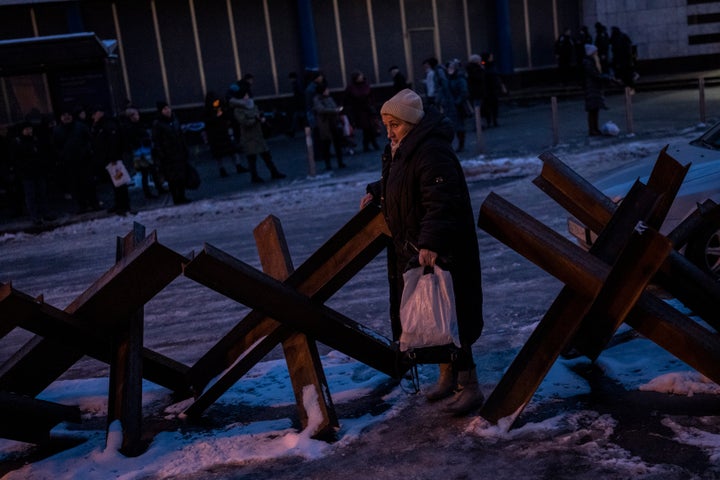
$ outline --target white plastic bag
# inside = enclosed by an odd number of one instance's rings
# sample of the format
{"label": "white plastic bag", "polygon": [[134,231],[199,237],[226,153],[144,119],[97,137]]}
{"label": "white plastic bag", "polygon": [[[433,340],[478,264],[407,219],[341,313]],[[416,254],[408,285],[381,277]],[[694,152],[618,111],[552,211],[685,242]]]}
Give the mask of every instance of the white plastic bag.
{"label": "white plastic bag", "polygon": [[133,181],[122,161],[118,160],[119,161],[112,162],[106,165],[106,169],[108,172],[113,183],[114,187],[119,187],[124,185],[128,185],[133,183]]}
{"label": "white plastic bag", "polygon": [[411,348],[418,348],[453,344],[460,347],[452,279],[450,273],[435,265],[429,273],[424,273],[425,267],[412,268],[403,274],[404,284],[400,308],[400,318],[402,329],[400,340],[400,351],[406,351]]}
{"label": "white plastic bag", "polygon": [[606,121],[602,126],[600,130],[603,135],[611,136],[615,136],[619,135],[620,131],[619,127],[612,121]]}

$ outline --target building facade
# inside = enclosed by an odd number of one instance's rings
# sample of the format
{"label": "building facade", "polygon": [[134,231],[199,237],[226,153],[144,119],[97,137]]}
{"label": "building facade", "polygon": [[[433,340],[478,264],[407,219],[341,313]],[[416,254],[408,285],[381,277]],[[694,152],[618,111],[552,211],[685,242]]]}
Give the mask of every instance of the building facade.
{"label": "building facade", "polygon": [[[493,51],[502,73],[509,76],[551,70],[555,67],[554,41],[565,27],[574,29],[600,21],[608,26],[617,25],[633,38],[641,60],[664,62],[670,59],[716,64],[720,46],[720,2],[697,0],[279,0],[0,0],[0,41],[92,32],[101,40],[114,40],[113,69],[120,76],[121,96],[143,109],[152,109],[157,100],[166,100],[177,108],[198,107],[209,90],[223,94],[231,83],[246,73],[254,74],[253,94],[260,99],[290,95],[288,73],[317,69],[323,70],[332,89],[343,89],[353,71],[362,70],[373,86],[389,83],[388,66],[398,65],[417,88],[422,89],[422,59],[433,56],[443,61],[458,58],[465,61],[470,54]],[[15,121],[32,106],[50,114],[58,106],[50,80],[56,67],[34,68],[23,74],[5,71],[0,60],[1,87],[0,125]]]}

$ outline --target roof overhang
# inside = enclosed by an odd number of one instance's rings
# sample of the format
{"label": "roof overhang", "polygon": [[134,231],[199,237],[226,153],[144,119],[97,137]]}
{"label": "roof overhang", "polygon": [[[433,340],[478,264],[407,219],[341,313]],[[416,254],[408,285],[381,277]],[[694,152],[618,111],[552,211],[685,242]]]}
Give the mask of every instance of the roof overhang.
{"label": "roof overhang", "polygon": [[78,65],[88,64],[101,62],[105,59],[114,55],[117,41],[102,41],[92,32],[79,33],[49,36],[13,39],[0,41],[0,75],[5,76],[13,74],[21,74]]}

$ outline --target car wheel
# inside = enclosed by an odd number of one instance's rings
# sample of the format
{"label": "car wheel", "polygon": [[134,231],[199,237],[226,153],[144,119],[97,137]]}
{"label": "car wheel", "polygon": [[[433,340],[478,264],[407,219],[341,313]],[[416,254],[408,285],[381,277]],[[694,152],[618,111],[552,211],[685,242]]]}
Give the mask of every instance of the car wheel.
{"label": "car wheel", "polygon": [[720,225],[715,224],[706,226],[693,235],[688,242],[685,251],[685,256],[694,264],[717,280],[720,280]]}

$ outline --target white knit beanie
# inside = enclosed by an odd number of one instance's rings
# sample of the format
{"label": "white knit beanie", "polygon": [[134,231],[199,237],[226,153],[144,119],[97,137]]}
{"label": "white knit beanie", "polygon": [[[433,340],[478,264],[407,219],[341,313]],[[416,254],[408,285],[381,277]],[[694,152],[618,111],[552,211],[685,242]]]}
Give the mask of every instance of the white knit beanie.
{"label": "white knit beanie", "polygon": [[411,89],[403,89],[383,104],[381,111],[381,115],[390,115],[412,124],[418,124],[424,115],[423,105],[420,96]]}

